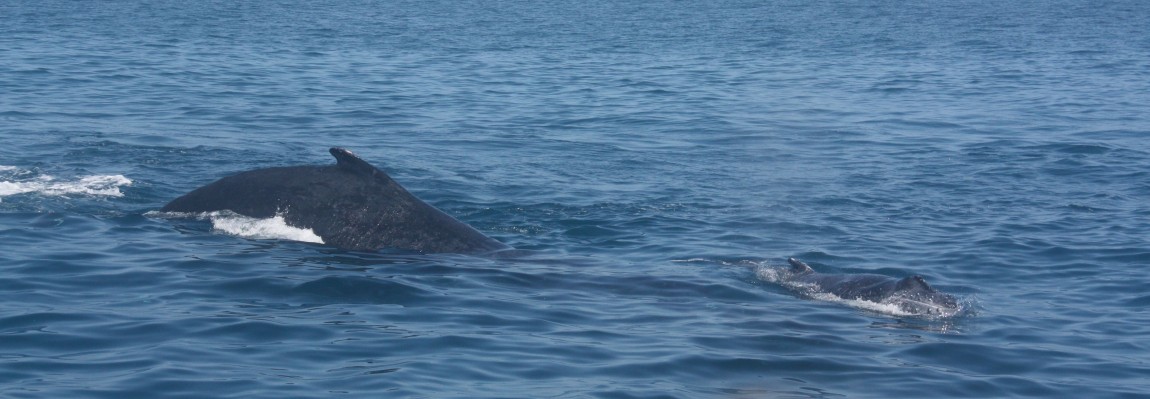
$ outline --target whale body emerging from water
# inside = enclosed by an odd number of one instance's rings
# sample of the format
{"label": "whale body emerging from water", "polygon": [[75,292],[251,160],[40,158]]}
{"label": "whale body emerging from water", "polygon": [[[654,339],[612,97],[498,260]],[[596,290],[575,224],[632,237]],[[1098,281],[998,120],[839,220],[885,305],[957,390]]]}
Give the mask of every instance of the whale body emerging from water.
{"label": "whale body emerging from water", "polygon": [[922,277],[917,275],[900,279],[874,274],[826,274],[816,272],[808,265],[794,258],[788,258],[790,268],[777,278],[778,282],[792,287],[803,288],[807,294],[830,294],[842,299],[872,302],[881,305],[894,305],[901,312],[913,315],[946,317],[954,315],[961,309],[955,297],[938,291],[928,285]]}
{"label": "whale body emerging from water", "polygon": [[282,216],[289,226],[310,229],[328,245],[350,250],[373,251],[387,248],[432,253],[483,253],[510,248],[415,197],[386,174],[344,148],[331,148],[330,152],[336,159],[336,165],[278,167],[254,170],[226,177],[190,192],[166,204],[160,211],[197,213],[228,210],[244,216],[261,219]]}

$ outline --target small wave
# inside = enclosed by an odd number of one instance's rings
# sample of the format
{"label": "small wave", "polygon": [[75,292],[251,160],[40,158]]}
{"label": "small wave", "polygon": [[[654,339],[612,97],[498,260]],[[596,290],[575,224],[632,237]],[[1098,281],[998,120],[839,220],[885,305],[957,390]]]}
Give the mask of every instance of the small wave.
{"label": "small wave", "polygon": [[[119,197],[124,196],[119,188],[133,184],[132,180],[122,175],[98,175],[86,176],[71,180],[62,180],[49,175],[41,175],[29,178],[23,178],[11,176],[0,176],[0,198],[17,194],[34,193],[51,196],[59,196],[77,194]],[[0,172],[20,172],[18,167],[0,165]],[[5,173],[11,175],[20,173]]]}
{"label": "small wave", "polygon": [[405,305],[424,302],[433,299],[433,293],[426,290],[389,279],[379,279],[362,276],[328,276],[317,280],[303,283],[294,288],[294,292],[307,296],[312,301],[319,300],[324,303],[357,303],[380,304],[396,304]]}
{"label": "small wave", "polygon": [[168,212],[157,212],[153,211],[144,215],[154,217],[192,218],[211,221],[213,231],[251,239],[277,239],[324,244],[324,240],[308,228],[300,228],[289,225],[281,212],[270,218],[255,218],[242,215],[229,211],[218,211],[198,213]]}

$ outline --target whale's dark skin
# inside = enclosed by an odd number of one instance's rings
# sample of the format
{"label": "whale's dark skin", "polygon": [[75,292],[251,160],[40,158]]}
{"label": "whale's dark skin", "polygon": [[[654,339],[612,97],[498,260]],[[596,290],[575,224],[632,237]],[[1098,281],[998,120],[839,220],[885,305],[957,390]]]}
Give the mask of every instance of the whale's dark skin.
{"label": "whale's dark skin", "polygon": [[791,284],[798,283],[812,288],[816,292],[829,293],[843,299],[867,301],[882,304],[890,304],[898,306],[903,312],[918,315],[946,316],[955,314],[960,308],[955,297],[938,291],[928,285],[922,277],[917,275],[900,279],[874,274],[827,274],[815,272],[810,266],[794,258],[788,258],[788,262],[791,266],[783,280]]}
{"label": "whale's dark skin", "polygon": [[268,218],[281,214],[288,225],[299,228],[309,228],[327,244],[347,250],[373,251],[387,248],[432,253],[481,253],[497,251],[510,248],[415,197],[386,174],[345,149],[331,147],[330,152],[336,159],[336,165],[278,167],[254,170],[226,177],[177,198],[160,209],[165,212],[205,212],[229,210],[238,214],[255,218]]}

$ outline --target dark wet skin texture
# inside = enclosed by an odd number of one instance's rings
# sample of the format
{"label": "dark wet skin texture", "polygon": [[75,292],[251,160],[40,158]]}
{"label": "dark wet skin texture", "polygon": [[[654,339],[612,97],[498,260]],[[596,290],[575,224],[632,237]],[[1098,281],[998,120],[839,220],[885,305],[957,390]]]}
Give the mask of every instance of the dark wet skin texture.
{"label": "dark wet skin texture", "polygon": [[161,210],[167,212],[206,212],[228,210],[248,217],[267,218],[280,214],[292,227],[309,228],[328,245],[350,250],[373,251],[387,248],[432,253],[482,253],[508,249],[506,245],[484,235],[473,228],[415,197],[386,174],[345,149],[332,147],[330,151],[337,161],[337,165],[280,167],[253,170],[226,177],[195,190],[168,203]]}
{"label": "dark wet skin texture", "polygon": [[863,300],[878,303],[898,305],[901,310],[909,313],[922,315],[953,314],[959,307],[955,297],[938,291],[926,283],[922,277],[917,275],[899,279],[881,275],[869,274],[827,274],[815,272],[810,266],[794,258],[787,258],[790,266],[788,281],[816,285],[819,292],[829,293],[843,299],[854,300]]}

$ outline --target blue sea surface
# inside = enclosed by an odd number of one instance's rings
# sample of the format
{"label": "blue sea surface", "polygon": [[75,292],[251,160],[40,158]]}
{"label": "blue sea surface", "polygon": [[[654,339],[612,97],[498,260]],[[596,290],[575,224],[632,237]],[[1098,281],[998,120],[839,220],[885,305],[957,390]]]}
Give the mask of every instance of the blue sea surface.
{"label": "blue sea surface", "polygon": [[[1150,397],[1150,22],[1150,3],[1139,1],[672,1],[127,1],[0,1],[0,398],[323,398],[412,397],[633,398]],[[387,172],[421,199],[519,250],[517,257],[343,251],[330,246],[222,229],[208,221],[157,216],[155,210],[193,189],[235,172],[275,166],[333,163],[330,146],[344,146]],[[760,277],[789,257],[803,259],[821,272],[919,276],[963,302],[963,313],[942,319],[905,316],[809,298]]]}

